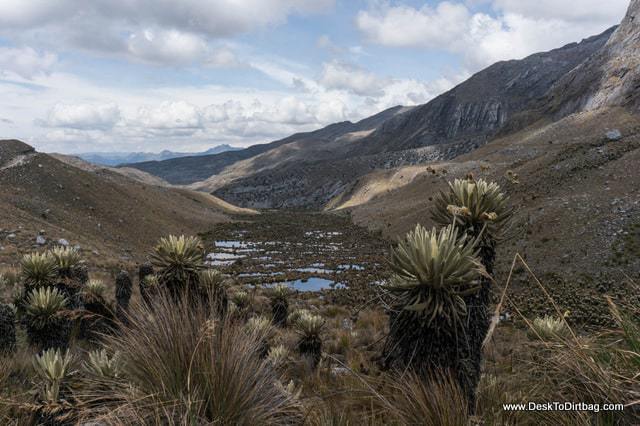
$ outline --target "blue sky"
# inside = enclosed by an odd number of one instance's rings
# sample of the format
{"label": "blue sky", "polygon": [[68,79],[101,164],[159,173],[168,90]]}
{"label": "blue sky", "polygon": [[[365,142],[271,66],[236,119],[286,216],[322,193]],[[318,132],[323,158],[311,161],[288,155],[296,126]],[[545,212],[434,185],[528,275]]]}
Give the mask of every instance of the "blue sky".
{"label": "blue sky", "polygon": [[315,129],[336,121],[360,119],[392,106],[424,103],[483,68],[499,60],[516,59],[538,51],[547,50],[593,35],[621,21],[629,0],[579,0],[544,0],[475,0],[423,1],[349,0],[0,0],[0,123],[0,138],[20,138],[42,150],[72,153],[94,151],[159,151],[163,149],[197,151],[222,143],[242,146],[274,140],[295,132]]}

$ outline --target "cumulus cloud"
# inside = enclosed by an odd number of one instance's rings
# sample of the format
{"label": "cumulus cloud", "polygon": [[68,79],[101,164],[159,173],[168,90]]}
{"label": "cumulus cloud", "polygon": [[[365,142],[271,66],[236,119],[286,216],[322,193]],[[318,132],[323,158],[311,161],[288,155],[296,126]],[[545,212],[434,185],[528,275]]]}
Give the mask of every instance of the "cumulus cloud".
{"label": "cumulus cloud", "polygon": [[14,74],[22,78],[29,80],[38,75],[43,74],[48,74],[52,69],[57,60],[57,56],[50,53],[40,53],[30,47],[20,48],[0,47],[0,75],[5,74]]}
{"label": "cumulus cloud", "polygon": [[0,4],[0,35],[25,40],[35,40],[53,45],[64,43],[103,54],[128,54],[146,61],[168,63],[189,63],[195,60],[204,60],[217,65],[229,62],[229,56],[207,55],[206,44],[216,39],[234,36],[267,26],[281,24],[292,14],[304,14],[324,12],[333,6],[335,0],[184,0],[180,1],[160,0],[57,0],[3,0]]}
{"label": "cumulus cloud", "polygon": [[129,121],[129,124],[135,127],[140,127],[150,129],[160,129],[164,130],[173,129],[196,129],[201,127],[201,112],[196,106],[184,101],[165,101],[155,108],[141,107],[137,112],[136,117]]}
{"label": "cumulus cloud", "polygon": [[534,2],[517,0],[494,0],[492,6],[499,13],[495,16],[484,13],[474,13],[467,5],[457,2],[443,1],[432,7],[427,4],[420,8],[384,3],[358,13],[356,20],[357,27],[369,42],[392,47],[413,47],[444,50],[463,55],[468,67],[475,70],[500,60],[520,58],[539,51],[551,49],[601,32],[621,19],[628,4],[628,0],[612,0],[605,2],[586,0],[590,5],[585,6],[581,3],[579,8],[572,1],[543,0]]}
{"label": "cumulus cloud", "polygon": [[365,34],[370,41],[383,45],[401,47],[409,46],[430,47],[437,47],[460,43],[460,39],[467,31],[465,24],[469,19],[469,10],[462,4],[456,4],[448,2],[441,2],[434,8],[426,5],[419,9],[403,5],[394,7],[385,5],[375,10],[362,11],[358,13],[356,20],[359,30]]}
{"label": "cumulus cloud", "polygon": [[325,87],[329,89],[348,90],[355,94],[362,96],[379,96],[383,93],[382,91],[385,81],[379,78],[374,74],[356,66],[344,63],[334,62],[324,64],[319,82]]}
{"label": "cumulus cloud", "polygon": [[50,111],[46,120],[40,123],[50,127],[62,127],[79,130],[111,129],[120,119],[120,111],[117,105],[113,103],[99,105],[91,104],[56,104]]}
{"label": "cumulus cloud", "polygon": [[606,1],[598,0],[581,0],[579,5],[572,1],[546,0],[527,1],[519,0],[494,0],[493,5],[494,9],[506,13],[512,13],[536,19],[555,19],[579,23],[590,22],[604,22],[605,24],[618,22],[624,14],[629,4],[628,0],[610,0]]}
{"label": "cumulus cloud", "polygon": [[135,33],[130,36],[128,42],[128,49],[130,53],[139,58],[151,62],[155,62],[171,64],[190,63],[201,60],[205,56],[208,49],[207,43],[200,37],[193,34],[181,32],[174,30],[158,30],[146,29]]}
{"label": "cumulus cloud", "polygon": [[347,92],[358,97],[366,98],[365,102],[373,113],[397,105],[403,105],[410,106],[425,103],[468,77],[467,73],[454,74],[449,78],[442,78],[427,82],[415,79],[384,77],[379,76],[361,67],[346,63],[334,61],[323,64],[323,70],[318,80],[319,85],[329,92],[337,90]]}

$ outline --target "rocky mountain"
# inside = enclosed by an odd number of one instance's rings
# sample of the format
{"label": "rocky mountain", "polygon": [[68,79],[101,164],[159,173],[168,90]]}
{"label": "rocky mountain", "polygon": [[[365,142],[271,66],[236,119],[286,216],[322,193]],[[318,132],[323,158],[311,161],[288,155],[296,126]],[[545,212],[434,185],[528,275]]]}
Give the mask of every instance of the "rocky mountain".
{"label": "rocky mountain", "polygon": [[106,168],[61,161],[53,156],[37,152],[31,146],[16,140],[0,140],[0,263],[9,259],[15,261],[17,254],[31,250],[32,246],[57,244],[60,239],[73,245],[80,244],[85,258],[93,259],[94,264],[101,265],[114,261],[142,259],[159,237],[171,233],[197,233],[215,223],[227,221],[232,213],[251,213],[251,211],[237,208],[208,194],[179,188],[171,188],[146,184]]}
{"label": "rocky mountain", "polygon": [[374,169],[386,169],[403,165],[450,158],[470,151],[484,144],[492,137],[515,115],[530,108],[561,78],[604,46],[615,29],[610,29],[602,34],[548,52],[536,54],[521,60],[500,62],[480,72],[451,90],[424,105],[408,109],[397,109],[394,114],[382,116],[375,127],[341,134],[337,138],[325,139],[323,145],[286,142],[240,161],[228,165],[203,182],[192,184],[192,188],[209,191],[231,202],[246,206],[268,208],[276,207],[319,208],[338,193],[348,190],[356,179]]}
{"label": "rocky mountain", "polygon": [[418,107],[406,114],[387,121],[366,140],[353,149],[363,152],[386,152],[403,150],[438,144],[461,143],[472,148],[482,145],[498,131],[513,115],[528,109],[552,87],[560,79],[600,49],[614,32],[614,27],[599,35],[547,52],[535,54],[521,60],[514,60],[497,63],[476,74],[466,81],[428,103]]}
{"label": "rocky mountain", "polygon": [[188,184],[190,188],[210,192],[236,205],[264,208],[321,208],[340,194],[346,194],[356,186],[359,179],[374,170],[384,170],[427,162],[449,160],[473,151],[494,139],[520,131],[539,121],[550,123],[574,112],[618,105],[636,105],[638,80],[638,39],[636,18],[639,0],[633,0],[627,16],[619,27],[614,27],[599,35],[546,52],[535,54],[521,60],[504,61],[491,66],[426,104],[410,108],[397,107],[357,123],[338,123],[317,131],[293,136],[269,144],[259,145],[240,151],[209,156],[139,164],[133,166],[173,183]]}
{"label": "rocky mountain", "polygon": [[183,157],[198,156],[213,155],[229,151],[235,151],[243,148],[233,147],[227,144],[221,144],[202,152],[194,152],[190,153],[182,152],[176,152],[165,150],[158,153],[138,152],[91,152],[76,154],[76,156],[84,160],[97,165],[114,166],[125,164],[152,161],[160,161]]}

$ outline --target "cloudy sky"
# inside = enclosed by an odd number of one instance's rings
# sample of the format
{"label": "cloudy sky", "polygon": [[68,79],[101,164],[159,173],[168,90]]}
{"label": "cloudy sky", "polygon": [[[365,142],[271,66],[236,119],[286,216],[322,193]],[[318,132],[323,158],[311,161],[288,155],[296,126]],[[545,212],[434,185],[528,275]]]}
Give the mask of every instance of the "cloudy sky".
{"label": "cloudy sky", "polygon": [[535,52],[554,48],[601,32],[621,20],[629,0],[397,0],[0,0],[0,138],[20,138],[42,150],[72,153],[94,151],[159,151],[163,149],[194,151],[225,143],[241,146],[274,140],[295,132],[315,129],[336,121],[357,120],[397,104],[412,105],[424,103],[479,70],[499,60],[519,58]]}

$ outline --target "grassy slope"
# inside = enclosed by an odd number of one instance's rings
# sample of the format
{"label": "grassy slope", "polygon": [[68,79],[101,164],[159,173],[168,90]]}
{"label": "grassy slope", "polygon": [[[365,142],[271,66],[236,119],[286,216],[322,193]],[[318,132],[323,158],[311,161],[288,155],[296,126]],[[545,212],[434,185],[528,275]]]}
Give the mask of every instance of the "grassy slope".
{"label": "grassy slope", "polygon": [[[455,162],[374,172],[359,181],[349,193],[334,201],[329,207],[350,210],[356,222],[380,229],[389,237],[401,235],[419,222],[429,226],[429,197],[446,187],[446,181],[469,173],[500,182],[510,194],[518,207],[519,217],[524,224],[525,235],[504,247],[502,259],[510,258],[516,250],[524,254],[538,272],[555,271],[564,273],[594,272],[612,264],[617,269],[616,260],[612,258],[612,251],[622,240],[632,238],[633,225],[640,203],[638,164],[640,157],[640,126],[637,118],[620,108],[603,112],[579,114],[549,125],[541,123],[516,134],[495,141],[467,155],[457,158]],[[604,137],[607,129],[618,128],[624,136],[621,141],[607,142]],[[520,183],[515,185],[505,175],[510,170],[518,174]]]}
{"label": "grassy slope", "polygon": [[[181,189],[147,185],[106,169],[82,170],[44,154],[32,154],[24,164],[0,170],[0,228],[5,230],[0,236],[0,261],[14,263],[18,254],[30,249],[39,230],[44,230],[48,239],[66,238],[72,244],[79,244],[88,252],[84,255],[96,263],[101,263],[113,259],[140,259],[160,236],[171,233],[182,233],[193,234],[208,229],[212,224],[230,220],[228,214],[252,212],[237,208],[212,196]],[[16,240],[5,239],[8,231],[18,230]]]}

